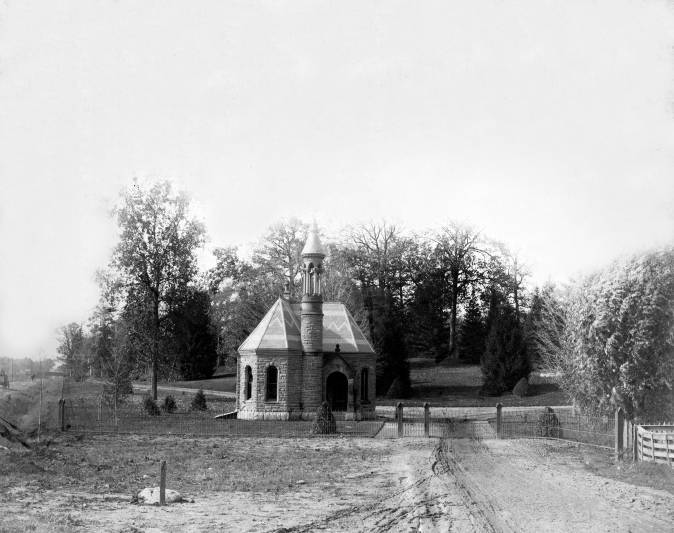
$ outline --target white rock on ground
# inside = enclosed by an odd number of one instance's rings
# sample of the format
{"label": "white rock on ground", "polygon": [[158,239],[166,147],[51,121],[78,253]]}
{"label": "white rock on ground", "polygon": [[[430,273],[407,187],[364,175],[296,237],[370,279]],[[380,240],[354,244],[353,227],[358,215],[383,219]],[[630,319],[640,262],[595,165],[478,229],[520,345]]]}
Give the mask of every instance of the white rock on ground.
{"label": "white rock on ground", "polygon": [[[160,487],[154,487],[152,488],[143,488],[137,495],[138,504],[158,505],[160,500]],[[165,501],[167,504],[172,503],[179,503],[185,501],[179,492],[169,489],[165,489]]]}

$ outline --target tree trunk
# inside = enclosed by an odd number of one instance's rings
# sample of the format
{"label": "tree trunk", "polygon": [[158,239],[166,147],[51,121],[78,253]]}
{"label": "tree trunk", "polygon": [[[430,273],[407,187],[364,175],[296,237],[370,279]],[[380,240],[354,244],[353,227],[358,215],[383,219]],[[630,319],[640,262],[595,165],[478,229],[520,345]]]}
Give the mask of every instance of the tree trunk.
{"label": "tree trunk", "polygon": [[159,347],[159,328],[160,324],[159,317],[159,302],[157,297],[153,302],[154,322],[154,330],[152,354],[152,398],[156,401],[158,396],[157,392],[158,357]]}
{"label": "tree trunk", "polygon": [[455,277],[452,281],[451,301],[450,310],[450,325],[449,348],[449,360],[458,360],[457,339],[457,316],[458,296],[457,292],[458,290],[458,281]]}

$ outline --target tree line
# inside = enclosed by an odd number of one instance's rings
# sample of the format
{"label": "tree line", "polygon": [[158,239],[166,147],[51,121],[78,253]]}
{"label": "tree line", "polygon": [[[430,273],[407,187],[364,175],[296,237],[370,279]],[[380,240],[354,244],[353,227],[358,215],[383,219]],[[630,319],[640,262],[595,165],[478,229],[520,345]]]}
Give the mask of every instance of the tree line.
{"label": "tree line", "polygon": [[[528,270],[518,256],[470,226],[455,221],[423,233],[411,233],[389,222],[348,226],[327,242],[323,291],[324,300],[344,302],[377,352],[377,394],[398,397],[410,395],[409,359],[413,357],[480,364],[484,378],[482,394],[497,395],[509,390],[538,365],[556,372],[564,389],[582,409],[606,412],[620,405],[632,416],[655,416],[674,404],[672,394],[674,367],[674,254],[670,249],[637,256],[563,287],[531,287]],[[196,256],[205,239],[205,227],[191,215],[187,195],[174,192],[167,181],[142,188],[138,183],[123,192],[114,212],[120,235],[108,266],[99,272],[100,300],[88,321],[61,328],[60,360],[73,377],[95,374],[108,380],[120,391],[141,376],[150,376],[155,399],[157,380],[194,379],[212,376],[217,363],[235,356],[237,348],[254,329],[276,298],[286,291],[299,300],[301,253],[308,231],[307,223],[293,218],[271,225],[251,254],[245,256],[235,246],[214,249],[215,266],[200,272]]]}
{"label": "tree line", "polygon": [[[250,256],[245,258],[236,247],[215,248],[215,266],[200,273],[196,255],[205,240],[205,227],[191,215],[187,195],[173,191],[169,181],[144,187],[137,183],[124,191],[114,212],[120,236],[108,266],[97,273],[100,301],[85,324],[70,323],[61,329],[60,360],[73,377],[90,374],[106,378],[120,387],[143,374],[151,377],[154,397],[158,379],[195,379],[212,375],[217,361],[233,356],[239,344],[249,335],[276,298],[286,290],[299,299],[301,254],[309,226],[296,218],[272,224]],[[531,296],[525,284],[528,274],[516,256],[470,227],[455,222],[425,234],[412,234],[386,221],[346,227],[334,242],[328,242],[323,289],[324,300],[344,302],[378,352],[378,393],[409,394],[409,356],[418,356],[480,363],[487,346],[491,347],[487,391],[497,393],[512,386],[529,365],[512,365],[513,342],[518,343],[516,357],[525,359],[524,333],[505,339],[505,330],[524,329]]]}
{"label": "tree line", "polygon": [[579,408],[586,412],[609,414],[622,407],[628,418],[647,423],[671,422],[674,418],[674,247],[665,248],[620,259],[606,268],[579,279],[562,290],[551,288],[540,294],[532,311],[537,325],[534,342],[546,367],[557,372],[561,385]]}

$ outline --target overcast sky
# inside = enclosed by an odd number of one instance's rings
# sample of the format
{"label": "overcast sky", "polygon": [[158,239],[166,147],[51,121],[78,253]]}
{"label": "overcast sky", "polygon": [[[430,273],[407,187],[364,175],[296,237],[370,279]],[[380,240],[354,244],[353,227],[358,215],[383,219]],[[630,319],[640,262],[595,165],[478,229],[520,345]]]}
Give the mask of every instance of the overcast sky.
{"label": "overcast sky", "polygon": [[664,0],[542,1],[249,1],[179,2],[121,1],[41,2],[6,0],[0,3],[0,355],[53,355],[58,325],[87,319],[98,298],[93,273],[108,262],[116,228],[108,213],[119,193],[135,176],[148,180],[170,178],[190,193],[210,236],[209,246],[245,244],[258,239],[269,225],[283,217],[314,218],[328,230],[356,221],[390,219],[413,231],[438,226],[450,219],[469,222],[520,253],[538,280],[563,280],[627,253],[674,240],[674,161],[673,82],[674,9]]}

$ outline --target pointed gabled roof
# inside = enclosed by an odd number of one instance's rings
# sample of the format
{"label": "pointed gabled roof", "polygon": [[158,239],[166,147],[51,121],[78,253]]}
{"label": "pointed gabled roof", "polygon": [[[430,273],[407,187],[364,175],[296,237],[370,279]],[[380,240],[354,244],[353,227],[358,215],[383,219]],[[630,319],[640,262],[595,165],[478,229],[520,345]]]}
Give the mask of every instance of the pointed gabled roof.
{"label": "pointed gabled roof", "polygon": [[[322,306],[323,315],[323,353],[334,352],[337,343],[340,345],[340,351],[344,353],[374,353],[373,348],[367,340],[353,317],[344,304],[337,302],[324,302]],[[293,311],[299,319],[301,312],[301,304],[295,302],[292,306]]]}
{"label": "pointed gabled roof", "polygon": [[[291,352],[302,353],[300,326],[301,303],[291,303],[280,297],[273,305],[248,338],[240,346],[237,352],[256,352],[260,350],[286,350]],[[325,302],[322,307],[323,311],[323,353],[332,353],[338,343],[342,353],[357,353],[370,354],[374,351],[345,305],[338,302]]]}
{"label": "pointed gabled roof", "polygon": [[323,349],[324,353],[334,352],[336,343],[340,345],[340,351],[346,353],[374,353],[373,348],[367,340],[353,317],[344,304],[337,302],[328,302],[323,304]]}
{"label": "pointed gabled roof", "polygon": [[305,245],[302,250],[302,255],[325,255],[325,251],[318,235],[318,229],[315,222],[310,231],[306,241]]}
{"label": "pointed gabled roof", "polygon": [[278,350],[301,351],[300,323],[288,301],[279,298],[270,309],[250,335],[238,348],[239,352],[245,351],[247,352],[267,349],[272,350]]}

